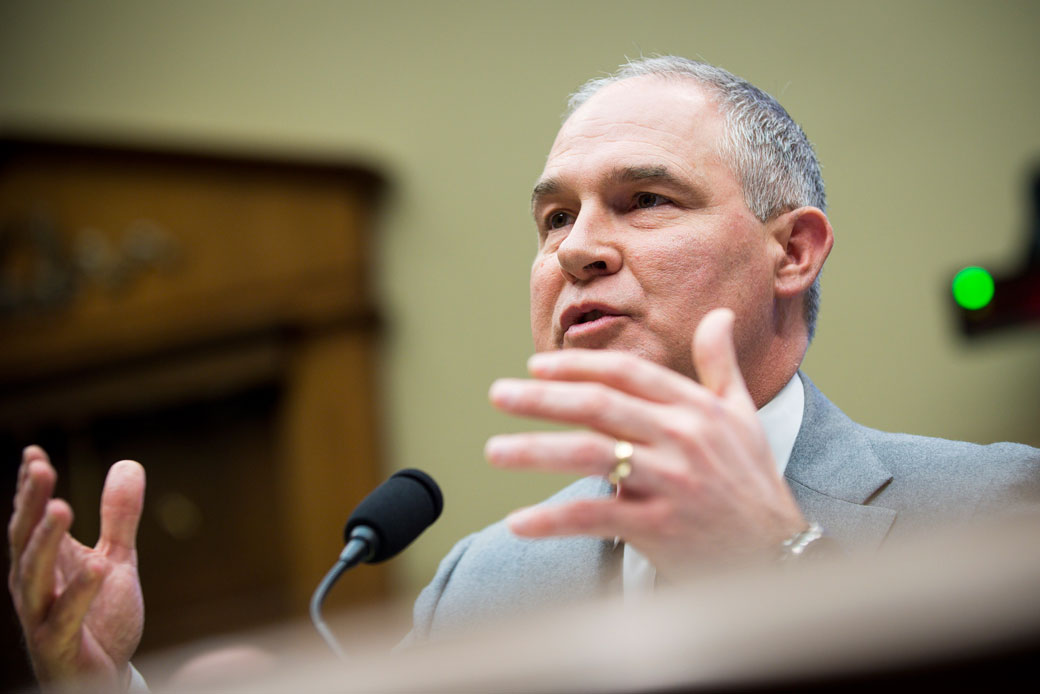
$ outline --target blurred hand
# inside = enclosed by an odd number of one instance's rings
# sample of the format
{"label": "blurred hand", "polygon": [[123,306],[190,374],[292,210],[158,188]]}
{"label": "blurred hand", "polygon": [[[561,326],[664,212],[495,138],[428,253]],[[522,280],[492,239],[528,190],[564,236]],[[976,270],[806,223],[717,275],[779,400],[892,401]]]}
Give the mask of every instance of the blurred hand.
{"label": "blurred hand", "polygon": [[44,450],[33,445],[24,450],[8,533],[11,556],[9,587],[37,677],[47,691],[76,691],[80,686],[125,691],[129,681],[129,661],[142,635],[144,608],[137,568],[136,533],[143,506],[145,480],[144,469],[137,462],[121,461],[110,468],[102,493],[100,538],[94,549],[82,545],[69,535],[73,514],[66,501],[52,498],[57,476]]}
{"label": "blurred hand", "polygon": [[765,434],[739,368],[733,344],[733,313],[723,308],[708,313],[698,325],[690,347],[700,383],[629,353],[571,349],[535,355],[528,364],[534,380],[503,379],[492,385],[491,400],[496,407],[508,413],[587,427],[581,431],[527,433],[492,437],[486,446],[486,456],[495,466],[607,476],[615,464],[614,443],[619,439],[633,443],[632,473],[621,483],[617,497],[581,500],[555,506],[538,506],[517,511],[506,520],[513,533],[528,537],[583,535],[622,539],[642,552],[665,578],[681,577],[711,562],[739,562],[775,556],[782,542],[808,526],[787,486],[779,474]]}

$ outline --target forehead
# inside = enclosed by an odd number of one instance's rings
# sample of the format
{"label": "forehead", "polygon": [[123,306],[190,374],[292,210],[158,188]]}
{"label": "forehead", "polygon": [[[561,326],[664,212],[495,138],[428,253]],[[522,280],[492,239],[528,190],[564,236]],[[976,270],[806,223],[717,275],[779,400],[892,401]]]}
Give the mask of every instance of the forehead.
{"label": "forehead", "polygon": [[690,174],[700,173],[719,164],[718,145],[724,133],[724,121],[711,94],[693,80],[681,78],[641,77],[627,79],[603,88],[572,114],[560,129],[548,157],[543,178],[555,181],[564,174],[578,175],[604,168],[661,166]]}

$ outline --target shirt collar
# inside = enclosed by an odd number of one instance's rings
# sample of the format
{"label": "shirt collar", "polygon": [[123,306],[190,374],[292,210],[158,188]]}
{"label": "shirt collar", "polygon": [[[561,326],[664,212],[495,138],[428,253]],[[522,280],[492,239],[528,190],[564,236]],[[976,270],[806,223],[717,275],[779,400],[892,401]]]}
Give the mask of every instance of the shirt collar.
{"label": "shirt collar", "polygon": [[778,394],[758,411],[758,417],[764,428],[779,474],[783,475],[789,461],[801,425],[804,412],[804,387],[797,372]]}

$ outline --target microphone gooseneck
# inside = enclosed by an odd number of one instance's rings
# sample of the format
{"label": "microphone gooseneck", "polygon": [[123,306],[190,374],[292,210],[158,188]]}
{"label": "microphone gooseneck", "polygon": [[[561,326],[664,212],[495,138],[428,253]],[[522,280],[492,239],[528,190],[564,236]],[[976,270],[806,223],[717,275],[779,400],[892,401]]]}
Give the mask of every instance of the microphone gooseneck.
{"label": "microphone gooseneck", "polygon": [[361,526],[355,531],[355,535],[345,546],[336,563],[324,577],[312,596],[309,609],[312,622],[319,633],[333,652],[342,660],[346,657],[334,636],[329,629],[321,614],[321,606],[326,596],[340,576],[349,569],[363,561],[368,561],[372,554],[372,548],[377,541],[371,529],[365,526]]}
{"label": "microphone gooseneck", "polygon": [[437,484],[429,475],[417,469],[405,469],[396,473],[370,493],[356,508],[348,520],[344,532],[346,544],[336,563],[323,579],[312,596],[310,604],[310,616],[318,632],[337,656],[342,659],[346,656],[321,616],[321,606],[328,592],[343,573],[361,562],[377,563],[393,557],[402,550],[438,518],[443,508],[443,497]]}

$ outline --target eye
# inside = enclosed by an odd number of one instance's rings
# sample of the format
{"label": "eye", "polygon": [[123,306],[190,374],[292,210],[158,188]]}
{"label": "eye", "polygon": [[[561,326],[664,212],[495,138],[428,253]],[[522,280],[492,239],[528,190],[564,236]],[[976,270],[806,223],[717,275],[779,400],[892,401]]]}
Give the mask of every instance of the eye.
{"label": "eye", "polygon": [[669,203],[669,199],[661,195],[653,193],[644,192],[636,194],[634,202],[634,207],[638,209],[643,209],[650,208]]}
{"label": "eye", "polygon": [[559,229],[572,223],[571,215],[565,212],[559,211],[551,214],[547,219],[547,227],[550,229]]}

